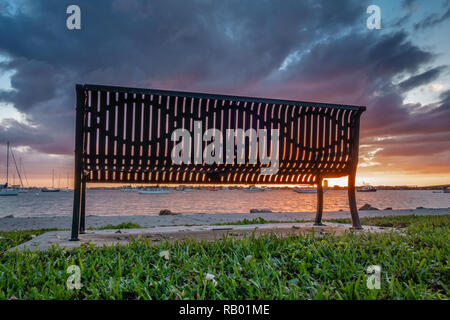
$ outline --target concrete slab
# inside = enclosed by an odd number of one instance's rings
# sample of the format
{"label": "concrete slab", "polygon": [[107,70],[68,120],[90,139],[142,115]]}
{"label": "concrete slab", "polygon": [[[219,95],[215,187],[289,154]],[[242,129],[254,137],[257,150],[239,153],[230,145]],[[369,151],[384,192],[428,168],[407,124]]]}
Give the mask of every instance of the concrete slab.
{"label": "concrete slab", "polygon": [[178,226],[135,229],[88,230],[86,234],[80,235],[80,241],[69,241],[70,235],[70,231],[53,231],[45,233],[37,237],[10,250],[11,251],[35,250],[44,251],[55,245],[61,248],[68,249],[76,248],[87,243],[93,244],[98,247],[120,244],[126,244],[134,239],[136,240],[145,238],[149,239],[152,243],[157,244],[165,240],[170,242],[179,240],[190,239],[201,241],[211,241],[227,237],[231,237],[237,239],[242,239],[253,235],[257,237],[269,234],[274,234],[282,237],[286,236],[312,233],[316,236],[324,236],[332,234],[338,235],[346,232],[365,233],[370,232],[374,233],[389,232],[393,230],[392,228],[387,228],[371,226],[366,226],[361,230],[353,230],[349,224],[326,223],[326,225],[318,227],[310,223],[284,223],[264,224],[215,226],[213,225],[203,226]]}

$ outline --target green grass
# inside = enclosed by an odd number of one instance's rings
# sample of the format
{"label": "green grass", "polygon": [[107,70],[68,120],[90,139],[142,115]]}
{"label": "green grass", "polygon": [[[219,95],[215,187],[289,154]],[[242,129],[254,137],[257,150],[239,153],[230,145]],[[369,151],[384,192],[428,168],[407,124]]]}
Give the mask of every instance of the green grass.
{"label": "green grass", "polygon": [[220,223],[214,224],[217,225],[240,225],[259,224],[280,223],[295,223],[308,222],[305,220],[295,220],[287,221],[269,220],[265,220],[264,218],[258,217],[259,218],[251,219],[245,219],[233,222]]}
{"label": "green grass", "polygon": [[115,225],[106,225],[101,227],[89,228],[87,229],[93,230],[97,230],[116,229],[127,229],[144,228],[144,227],[138,224],[131,222],[125,222]]}
{"label": "green grass", "polygon": [[58,229],[43,229],[41,230],[36,230],[14,231],[0,231],[0,252],[3,254],[5,251],[22,243],[30,240],[34,237],[49,231],[53,231]]}
{"label": "green grass", "polygon": [[[394,216],[372,217],[364,217],[360,219],[362,224],[362,225],[386,227],[403,228],[420,221],[428,221],[430,216],[418,216],[410,215],[408,216]],[[218,223],[215,225],[240,225],[259,224],[282,223],[299,223],[312,222],[307,220],[286,220],[282,221],[278,220],[266,220],[263,218],[259,217],[254,219],[245,219],[234,222]],[[324,223],[329,222],[348,224],[352,223],[351,219],[347,218],[341,219],[332,219],[324,220]]]}
{"label": "green grass", "polygon": [[[373,224],[388,226],[404,226],[403,235],[394,233],[332,236],[319,237],[303,236],[284,238],[269,236],[241,240],[227,239],[208,243],[191,241],[164,243],[154,246],[148,240],[138,240],[124,246],[107,247],[99,249],[86,245],[74,250],[63,250],[55,247],[46,252],[4,252],[0,258],[0,299],[8,299],[12,296],[22,299],[281,299],[449,299],[450,272],[448,264],[450,237],[450,216],[409,216],[405,217],[370,218]],[[369,265],[381,265],[381,290],[369,290],[366,285],[367,276],[366,270]],[[69,290],[66,285],[69,274],[65,271],[70,264],[81,267],[81,282],[83,286],[80,290]],[[0,233],[3,250],[27,239],[29,235],[17,235],[24,232]],[[216,285],[204,279],[208,273],[215,276]],[[161,251],[169,251],[168,256]]]}
{"label": "green grass", "polygon": [[[62,229],[41,229],[39,230],[11,231],[0,231],[0,252],[4,253],[3,252],[24,242],[28,241],[37,236],[49,231],[64,230]],[[115,225],[106,225],[101,227],[93,228],[87,228],[90,230],[122,229],[145,228],[138,224],[130,222],[125,222]]]}
{"label": "green grass", "polygon": [[[361,218],[361,222],[363,226],[366,225],[385,227],[403,228],[419,223],[427,222],[434,218],[427,216],[418,216],[410,215],[408,216],[396,216],[374,217],[367,217]],[[350,224],[352,219],[330,219],[329,222],[346,223]],[[443,218],[444,222],[447,218]],[[432,217],[437,217],[435,216],[430,216]]]}

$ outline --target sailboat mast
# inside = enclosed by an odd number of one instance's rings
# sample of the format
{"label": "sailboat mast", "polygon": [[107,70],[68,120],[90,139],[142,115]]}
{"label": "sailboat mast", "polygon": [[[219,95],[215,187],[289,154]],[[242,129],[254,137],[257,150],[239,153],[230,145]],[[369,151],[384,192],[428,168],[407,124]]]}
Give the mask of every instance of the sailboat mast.
{"label": "sailboat mast", "polygon": [[7,141],[7,161],[6,165],[7,163],[6,168],[6,182],[8,186],[9,167],[9,141]]}
{"label": "sailboat mast", "polygon": [[54,187],[54,169],[52,169],[52,190]]}

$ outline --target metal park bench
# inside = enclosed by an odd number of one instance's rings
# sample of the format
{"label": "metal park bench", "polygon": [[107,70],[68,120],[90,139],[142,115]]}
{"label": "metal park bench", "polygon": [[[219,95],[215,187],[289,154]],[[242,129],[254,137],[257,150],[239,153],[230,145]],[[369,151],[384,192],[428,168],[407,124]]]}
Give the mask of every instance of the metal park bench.
{"label": "metal park bench", "polygon": [[323,206],[322,179],[348,176],[348,193],[351,216],[354,228],[361,228],[355,197],[355,178],[358,160],[360,116],[366,107],[357,106],[207,94],[93,85],[76,85],[75,183],[71,240],[78,240],[78,235],[85,232],[86,183],[131,183],[216,185],[221,184],[238,185],[293,185],[308,184],[317,186],[317,212],[315,224],[321,225]]}

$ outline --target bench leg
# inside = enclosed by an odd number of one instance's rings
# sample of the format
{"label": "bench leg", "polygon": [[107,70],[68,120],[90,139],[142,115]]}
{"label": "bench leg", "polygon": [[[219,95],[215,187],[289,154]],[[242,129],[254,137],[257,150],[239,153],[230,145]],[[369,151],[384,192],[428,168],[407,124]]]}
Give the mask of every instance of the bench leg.
{"label": "bench leg", "polygon": [[80,214],[80,234],[85,234],[85,214],[86,194],[86,182],[85,177],[83,177],[81,185],[81,195]]}
{"label": "bench leg", "polygon": [[356,203],[355,185],[356,173],[353,173],[348,176],[348,190],[349,204],[352,221],[353,227],[355,229],[362,229],[362,227],[360,221]]}
{"label": "bench leg", "polygon": [[79,232],[80,218],[81,193],[81,180],[76,173],[75,178],[74,194],[73,207],[73,214],[72,225],[71,236],[70,240],[73,241],[77,241],[79,240],[78,236]]}
{"label": "bench leg", "polygon": [[314,225],[316,226],[320,226],[324,225],[322,223],[323,203],[323,194],[322,179],[321,177],[318,181],[317,186],[317,209],[315,221]]}
{"label": "bench leg", "polygon": [[73,210],[72,225],[71,236],[70,241],[79,241],[80,216],[81,202],[82,175],[81,177],[82,169],[82,163],[83,141],[83,132],[82,130],[85,117],[83,107],[84,109],[84,104],[85,96],[83,87],[77,84],[76,89],[77,98],[75,130],[75,158],[74,156],[75,164],[74,168],[75,173],[74,178],[74,193]]}

